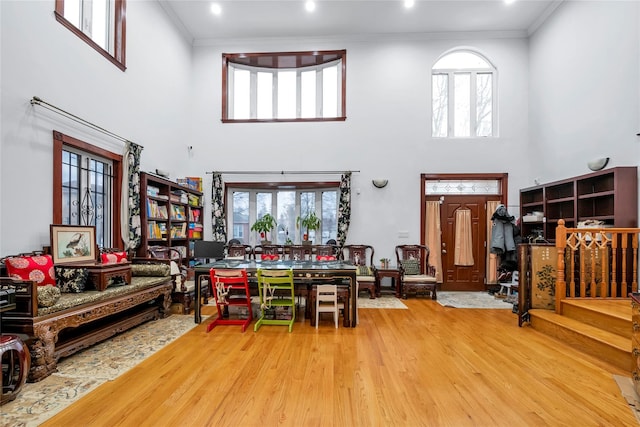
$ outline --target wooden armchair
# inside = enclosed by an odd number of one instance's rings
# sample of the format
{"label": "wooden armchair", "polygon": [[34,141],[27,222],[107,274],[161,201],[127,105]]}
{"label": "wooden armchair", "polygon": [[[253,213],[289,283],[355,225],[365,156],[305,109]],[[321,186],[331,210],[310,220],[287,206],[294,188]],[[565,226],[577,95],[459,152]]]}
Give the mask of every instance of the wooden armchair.
{"label": "wooden armchair", "polygon": [[374,248],[369,245],[357,244],[359,245],[346,245],[343,249],[343,258],[359,268],[356,276],[356,280],[358,285],[358,293],[362,290],[367,290],[370,295],[370,299],[375,299],[376,295],[380,295],[380,284],[376,274],[373,262],[374,252]]}
{"label": "wooden armchair", "polygon": [[[183,306],[181,310],[182,314],[189,314],[195,297],[195,282],[187,279],[188,272],[186,267],[183,263],[182,254],[176,249],[171,247],[157,246],[149,246],[148,251],[149,259],[162,260],[170,263],[173,286],[171,297],[173,303],[177,303]],[[209,293],[209,288],[208,283],[201,283],[201,295],[203,296],[205,305],[208,301]]]}
{"label": "wooden armchair", "polygon": [[395,249],[398,267],[401,273],[401,294],[404,300],[410,292],[417,295],[423,293],[430,294],[433,300],[437,300],[436,286],[435,267],[428,264],[429,252],[429,248],[424,245],[398,245]]}

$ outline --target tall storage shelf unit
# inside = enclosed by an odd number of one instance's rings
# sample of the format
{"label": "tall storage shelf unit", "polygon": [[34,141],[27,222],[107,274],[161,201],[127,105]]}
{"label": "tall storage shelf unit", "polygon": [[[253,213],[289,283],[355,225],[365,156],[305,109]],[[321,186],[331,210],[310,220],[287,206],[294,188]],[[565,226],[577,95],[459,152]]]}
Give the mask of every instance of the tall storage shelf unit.
{"label": "tall storage shelf unit", "polygon": [[[196,215],[201,222],[202,216],[202,193],[163,178],[142,172],[141,177],[141,216],[142,238],[141,244],[137,251],[138,256],[147,256],[149,246],[157,246],[172,247],[178,250],[182,255],[184,263],[191,262],[193,241],[198,236],[191,232],[196,221],[191,221]],[[202,238],[200,230],[199,238]]]}
{"label": "tall storage shelf unit", "polygon": [[[637,227],[638,217],[638,190],[637,167],[617,167],[529,188],[520,190],[521,227],[523,237],[537,234],[535,230],[540,230],[543,238],[552,241],[555,237],[555,229],[559,219],[564,219],[567,227],[576,227],[578,222],[590,219],[603,221],[606,225],[616,227]],[[540,212],[544,215],[540,220],[530,215],[534,212]],[[533,221],[526,221],[526,218],[533,218]]]}

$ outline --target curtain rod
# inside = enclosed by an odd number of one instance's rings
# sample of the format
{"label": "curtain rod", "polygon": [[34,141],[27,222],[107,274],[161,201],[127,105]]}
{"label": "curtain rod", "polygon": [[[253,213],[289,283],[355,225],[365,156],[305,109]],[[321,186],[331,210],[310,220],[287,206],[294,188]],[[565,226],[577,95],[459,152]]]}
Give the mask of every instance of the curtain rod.
{"label": "curtain rod", "polygon": [[[133,142],[112,132],[90,122],[64,110],[47,102],[36,96],[34,96],[30,101],[30,105],[38,105],[43,107],[47,109],[70,119],[76,122],[84,125],[100,132],[113,138],[125,143],[133,143]],[[137,143],[135,144],[143,148],[145,148]]]}
{"label": "curtain rod", "polygon": [[359,173],[359,170],[348,170],[346,171],[214,171],[206,172],[206,174],[220,173],[221,174],[234,174],[257,175],[261,175],[276,174],[280,175],[291,174],[303,174],[307,175],[318,174],[332,174],[355,173]]}

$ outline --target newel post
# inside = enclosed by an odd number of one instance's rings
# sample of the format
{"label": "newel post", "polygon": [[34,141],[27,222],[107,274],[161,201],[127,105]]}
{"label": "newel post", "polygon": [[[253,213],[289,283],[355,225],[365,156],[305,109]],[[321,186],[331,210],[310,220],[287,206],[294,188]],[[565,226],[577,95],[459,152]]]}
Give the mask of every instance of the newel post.
{"label": "newel post", "polygon": [[565,260],[566,236],[565,220],[560,219],[556,229],[555,244],[557,252],[557,265],[556,278],[555,301],[556,313],[561,314],[561,301],[566,295],[565,268]]}

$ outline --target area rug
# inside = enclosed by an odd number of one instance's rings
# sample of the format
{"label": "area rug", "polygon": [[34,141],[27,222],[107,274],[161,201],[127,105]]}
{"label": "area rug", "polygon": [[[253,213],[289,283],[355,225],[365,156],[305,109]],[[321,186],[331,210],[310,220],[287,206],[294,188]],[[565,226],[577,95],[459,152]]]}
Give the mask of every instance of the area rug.
{"label": "area rug", "polygon": [[62,360],[58,364],[58,371],[38,383],[27,383],[15,400],[0,407],[0,424],[4,427],[30,427],[39,425],[103,383],[116,378],[196,326],[193,316],[172,315],[167,318],[148,322]]}
{"label": "area rug", "polygon": [[441,292],[443,291],[437,293],[437,302],[441,305],[446,307],[459,308],[486,309],[512,309],[514,304],[505,302],[504,299],[496,298],[492,295],[486,292]]}
{"label": "area rug", "polygon": [[617,375],[613,375],[614,378],[621,391],[622,394],[639,423],[640,423],[640,402],[639,397],[636,392],[634,387],[633,380],[629,377]]}
{"label": "area rug", "polygon": [[407,309],[407,306],[399,299],[394,296],[386,296],[384,295],[371,300],[369,297],[362,297],[358,298],[358,309]]}

